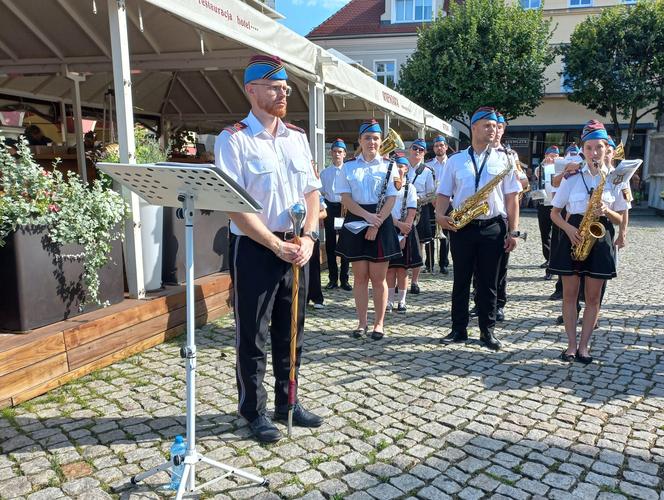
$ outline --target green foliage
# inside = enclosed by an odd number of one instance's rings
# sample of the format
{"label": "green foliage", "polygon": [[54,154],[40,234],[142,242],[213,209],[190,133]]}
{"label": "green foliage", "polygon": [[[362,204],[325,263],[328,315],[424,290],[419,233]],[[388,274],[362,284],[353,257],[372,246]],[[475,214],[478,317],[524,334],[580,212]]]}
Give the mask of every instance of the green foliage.
{"label": "green foliage", "polygon": [[504,0],[470,0],[460,3],[450,2],[450,15],[437,18],[431,25],[420,32],[416,50],[401,70],[399,88],[405,95],[447,121],[454,119],[469,125],[470,114],[481,105],[495,106],[509,119],[532,114],[543,98],[546,82],[543,75],[546,68],[553,62],[554,52],[550,45],[550,20],[544,18],[541,10],[525,10],[517,5],[505,5]]}
{"label": "green foliage", "polygon": [[56,170],[51,173],[43,170],[34,160],[27,143],[24,139],[17,146],[17,155],[13,158],[4,142],[0,140],[0,172],[2,191],[0,198],[0,246],[4,244],[6,237],[20,226],[47,226],[49,239],[56,245],[75,243],[83,246],[83,253],[76,255],[61,255],[62,258],[82,260],[84,265],[83,279],[90,299],[99,303],[99,281],[98,270],[107,263],[112,241],[122,238],[121,226],[128,214],[127,207],[119,194],[104,188],[99,179],[88,187],[76,173],[70,171],[66,177]]}
{"label": "green foliage", "polygon": [[[587,18],[576,27],[570,39],[570,44],[560,48],[565,68],[565,84],[573,90],[568,99],[584,105],[603,116],[610,116],[617,136],[620,132],[620,121],[629,120],[629,139],[639,119],[658,108],[663,111],[664,95],[662,88],[664,81],[664,2],[660,0],[642,0],[631,6],[619,6],[603,9],[600,15]],[[630,146],[628,141],[625,146],[626,155]]]}

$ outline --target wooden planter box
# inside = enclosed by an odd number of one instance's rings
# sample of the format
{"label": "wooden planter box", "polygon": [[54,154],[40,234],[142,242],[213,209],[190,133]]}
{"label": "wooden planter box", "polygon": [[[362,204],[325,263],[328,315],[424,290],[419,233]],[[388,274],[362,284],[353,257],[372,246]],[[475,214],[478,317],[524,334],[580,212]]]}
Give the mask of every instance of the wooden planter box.
{"label": "wooden planter box", "polygon": [[[225,212],[196,210],[194,222],[194,271],[195,279],[215,273],[226,271],[229,266],[229,235],[228,216]],[[164,207],[163,236],[162,283],[171,285],[184,283],[186,279],[185,272],[185,245],[184,220],[176,218],[176,208]]]}
{"label": "wooden planter box", "polygon": [[[95,304],[90,304],[81,309],[81,302],[85,295],[85,288],[82,282],[83,266],[81,262],[60,258],[61,254],[76,254],[82,252],[82,247],[78,245],[67,245],[61,248],[48,241],[46,228],[42,226],[27,226],[21,228],[7,238],[5,245],[0,250],[0,329],[12,331],[27,331],[70,318],[102,307]],[[112,246],[111,261],[100,270],[100,301],[113,304],[123,301],[124,292],[121,241],[115,241]]]}

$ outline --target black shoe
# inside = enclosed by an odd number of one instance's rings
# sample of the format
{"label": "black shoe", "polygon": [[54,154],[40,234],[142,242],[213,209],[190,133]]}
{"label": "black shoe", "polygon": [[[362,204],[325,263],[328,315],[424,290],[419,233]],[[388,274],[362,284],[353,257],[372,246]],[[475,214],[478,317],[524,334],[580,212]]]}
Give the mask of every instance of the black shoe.
{"label": "black shoe", "polygon": [[539,266],[539,268],[544,269],[548,267],[548,262],[545,262]]}
{"label": "black shoe", "polygon": [[468,336],[467,331],[455,331],[453,330],[445,337],[439,340],[440,343],[459,343],[468,341]]}
{"label": "black shoe", "polygon": [[396,311],[397,313],[404,314],[407,312],[407,309],[405,305],[400,303],[397,306]]}
{"label": "black shoe", "polygon": [[563,294],[562,291],[555,291],[549,296],[549,300],[560,300],[563,298]]}
{"label": "black shoe", "polygon": [[445,275],[449,274],[449,271],[447,267],[443,267],[440,269],[440,273]]}
{"label": "black shoe", "polygon": [[[302,427],[320,427],[323,422],[323,418],[315,414],[304,409],[300,403],[296,403],[293,412],[293,424]],[[278,421],[288,421],[288,406],[275,409],[274,415],[274,419]]]}
{"label": "black shoe", "polygon": [[564,324],[564,320],[563,315],[559,315],[556,319],[556,323],[557,325],[561,325]]}
{"label": "black shoe", "polygon": [[594,361],[592,356],[583,356],[579,354],[578,349],[575,356],[576,361],[586,365],[590,364]]}
{"label": "black shoe", "polygon": [[379,340],[383,338],[384,336],[384,332],[374,331],[376,330],[372,331],[371,336],[370,334],[371,339],[375,340]]}
{"label": "black shoe", "polygon": [[281,439],[282,435],[278,429],[267,415],[261,415],[249,423],[249,427],[256,439],[261,442],[266,443],[276,442]]}
{"label": "black shoe", "polygon": [[499,307],[496,311],[496,320],[497,322],[501,322],[505,320],[505,317],[503,308]]}
{"label": "black shoe", "polygon": [[325,287],[325,289],[330,290],[332,290],[338,288],[338,286],[336,282],[334,282],[330,281]]}
{"label": "black shoe", "polygon": [[412,283],[410,289],[410,293],[413,294],[420,294],[420,288],[418,284],[416,283]]}
{"label": "black shoe", "polygon": [[345,282],[341,284],[341,288],[346,291],[352,291],[353,289],[352,285],[351,285],[347,282]]}
{"label": "black shoe", "polygon": [[575,354],[568,354],[566,350],[567,349],[563,350],[560,356],[561,360],[565,361],[566,362],[572,362],[575,360],[576,356]]}
{"label": "black shoe", "polygon": [[477,312],[477,308],[478,307],[474,306],[469,310],[469,316],[472,317],[477,317],[478,313]]}
{"label": "black shoe", "polygon": [[546,273],[544,279],[548,281],[552,279],[553,277],[553,275],[547,273],[547,275]]}
{"label": "black shoe", "polygon": [[491,331],[486,332],[480,332],[480,342],[490,349],[497,351],[501,348],[502,344],[495,336]]}
{"label": "black shoe", "polygon": [[359,328],[354,330],[351,334],[352,337],[357,339],[361,338],[365,335],[367,331],[367,327],[363,327],[365,328]]}

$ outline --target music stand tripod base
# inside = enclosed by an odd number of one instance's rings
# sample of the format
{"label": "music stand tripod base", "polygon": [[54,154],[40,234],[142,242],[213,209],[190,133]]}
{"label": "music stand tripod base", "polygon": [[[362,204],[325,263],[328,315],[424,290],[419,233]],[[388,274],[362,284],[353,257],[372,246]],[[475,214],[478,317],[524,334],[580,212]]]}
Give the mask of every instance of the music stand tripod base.
{"label": "music stand tripod base", "polygon": [[[186,288],[186,345],[181,348],[180,355],[185,360],[186,372],[186,434],[187,448],[184,456],[175,456],[169,461],[132,477],[130,481],[133,485],[153,475],[184,463],[184,468],[175,500],[181,500],[185,493],[196,491],[213,484],[231,475],[237,476],[263,486],[270,484],[266,479],[208,458],[198,452],[195,443],[195,426],[196,408],[195,387],[196,365],[194,276],[194,244],[193,233],[195,208],[255,213],[261,208],[245,191],[219,170],[212,166],[181,164],[154,164],[144,165],[99,163],[99,168],[114,179],[153,204],[178,207],[177,216],[185,220]],[[198,486],[195,482],[196,465],[201,462],[223,471],[222,475]]]}

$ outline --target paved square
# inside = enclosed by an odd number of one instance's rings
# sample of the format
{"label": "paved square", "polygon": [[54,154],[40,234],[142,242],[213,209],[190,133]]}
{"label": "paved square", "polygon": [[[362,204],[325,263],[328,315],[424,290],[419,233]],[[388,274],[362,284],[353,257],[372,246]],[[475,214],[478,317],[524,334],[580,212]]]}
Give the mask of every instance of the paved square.
{"label": "paved square", "polygon": [[[352,293],[337,290],[326,294],[326,309],[308,312],[300,397],[307,407],[326,416],[325,424],[316,430],[296,429],[293,439],[266,446],[251,440],[244,421],[236,416],[234,335],[232,315],[198,330],[198,446],[209,457],[270,478],[269,490],[226,478],[198,498],[420,498],[424,499],[535,498],[664,499],[664,219],[642,217],[631,220],[628,248],[620,252],[619,278],[610,283],[601,314],[601,327],[593,336],[592,353],[600,362],[587,366],[563,363],[557,357],[566,344],[563,328],[554,324],[561,303],[547,300],[555,282],[544,280],[536,218],[527,215],[522,225],[531,235],[512,258],[506,320],[498,331],[505,348],[496,354],[479,346],[476,322],[471,322],[471,343],[444,347],[438,340],[448,333],[452,276],[423,274],[421,296],[408,296],[408,314],[388,316],[384,340],[352,339],[348,334],[355,326]],[[163,472],[134,488],[127,479],[164,461],[174,436],[184,432],[184,368],[178,354],[183,336],[67,385],[13,409],[4,409],[0,424],[0,499],[117,498],[132,499],[174,496],[161,488],[169,479]],[[213,471],[201,467],[200,480],[215,478]]]}

